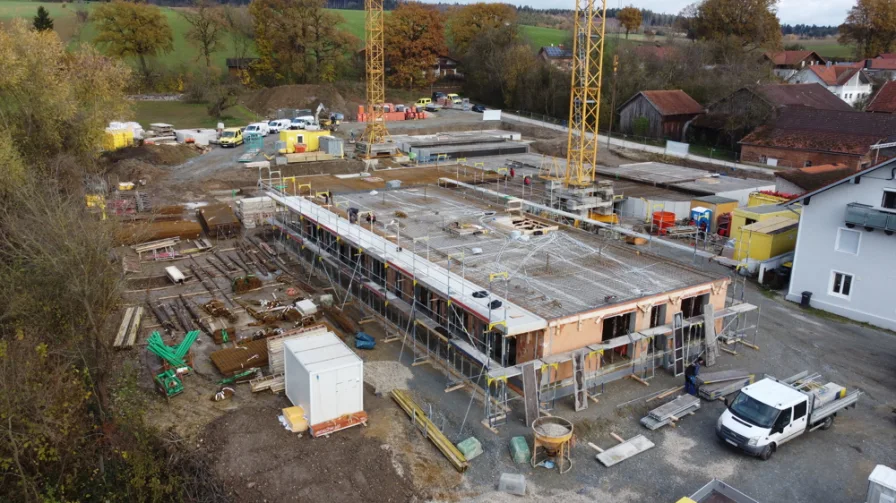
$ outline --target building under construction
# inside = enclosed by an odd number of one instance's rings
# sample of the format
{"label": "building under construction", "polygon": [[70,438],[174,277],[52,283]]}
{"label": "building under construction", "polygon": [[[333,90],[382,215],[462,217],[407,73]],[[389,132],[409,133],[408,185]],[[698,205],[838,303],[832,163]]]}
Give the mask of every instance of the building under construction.
{"label": "building under construction", "polygon": [[507,197],[488,203],[481,193],[431,186],[389,191],[355,193],[323,198],[286,194],[275,181],[263,181],[271,196],[284,210],[271,221],[283,243],[347,298],[352,296],[368,313],[382,320],[413,354],[415,363],[427,361],[441,367],[448,377],[446,388],[466,386],[484,394],[486,424],[491,428],[501,424],[513,399],[523,401],[528,422],[537,417],[538,410],[550,410],[558,398],[573,394],[576,411],[588,406],[588,398],[601,393],[605,383],[629,376],[638,381],[648,380],[659,367],[681,374],[694,342],[698,349],[709,336],[725,330],[737,341],[750,329],[744,315],[755,307],[728,302],[729,277],[713,275],[643,251],[610,237],[603,237],[524,212],[523,200]]}

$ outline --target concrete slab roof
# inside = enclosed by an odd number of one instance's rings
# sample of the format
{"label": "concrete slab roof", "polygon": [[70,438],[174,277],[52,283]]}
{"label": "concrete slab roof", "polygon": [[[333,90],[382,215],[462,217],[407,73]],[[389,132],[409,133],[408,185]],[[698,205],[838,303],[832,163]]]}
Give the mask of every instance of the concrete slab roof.
{"label": "concrete slab roof", "polygon": [[[556,319],[624,302],[709,283],[721,277],[684,266],[674,261],[649,254],[644,250],[586,232],[564,227],[538,236],[517,236],[502,209],[488,206],[480,196],[465,198],[463,193],[437,187],[393,190],[372,194],[368,192],[339,195],[352,207],[377,214],[379,223],[394,221],[400,225],[400,240],[404,248],[443,269],[461,276],[478,289],[488,289],[490,274],[506,272],[511,277],[508,282],[497,280],[492,285],[490,290],[544,319]],[[453,223],[476,226],[477,233],[461,235],[446,229]]]}

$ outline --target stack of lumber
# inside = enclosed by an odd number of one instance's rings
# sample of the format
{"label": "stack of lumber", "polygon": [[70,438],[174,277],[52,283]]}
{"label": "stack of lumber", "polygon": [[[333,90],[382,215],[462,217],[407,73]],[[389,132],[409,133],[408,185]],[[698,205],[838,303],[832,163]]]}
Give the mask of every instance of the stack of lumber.
{"label": "stack of lumber", "polygon": [[199,209],[198,214],[199,218],[206,230],[211,234],[223,234],[230,235],[239,232],[240,223],[230,206],[228,204],[220,203],[206,206]]}
{"label": "stack of lumber", "polygon": [[268,356],[266,340],[260,339],[232,348],[224,349],[211,353],[210,358],[220,373],[226,376],[230,376],[248,369],[264,367],[268,364]]}
{"label": "stack of lumber", "polygon": [[696,379],[698,386],[698,393],[700,397],[709,400],[717,400],[729,395],[754,382],[755,375],[742,370],[729,370],[698,375]]}
{"label": "stack of lumber", "polygon": [[398,390],[392,390],[392,397],[396,402],[412,419],[414,424],[420,428],[425,437],[429,439],[445,456],[459,472],[463,472],[467,469],[468,465],[467,459],[455,445],[449,441],[439,429],[432,423],[421,408],[417,405],[406,391]]}
{"label": "stack of lumber", "polygon": [[143,315],[144,311],[142,307],[127,307],[117,334],[113,344],[113,348],[130,348],[134,345]]}
{"label": "stack of lumber", "polygon": [[676,422],[686,415],[688,415],[700,408],[700,401],[698,397],[687,395],[682,395],[665,404],[650,411],[647,416],[641,419],[640,423],[652,431],[668,424],[672,424]]}

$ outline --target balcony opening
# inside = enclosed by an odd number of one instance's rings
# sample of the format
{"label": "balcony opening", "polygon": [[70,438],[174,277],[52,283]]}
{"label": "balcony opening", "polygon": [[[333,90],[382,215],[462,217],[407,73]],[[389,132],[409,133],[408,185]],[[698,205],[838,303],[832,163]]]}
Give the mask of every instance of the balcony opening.
{"label": "balcony opening", "polygon": [[885,190],[883,194],[883,199],[881,205],[882,208],[891,209],[896,209],[896,191]]}

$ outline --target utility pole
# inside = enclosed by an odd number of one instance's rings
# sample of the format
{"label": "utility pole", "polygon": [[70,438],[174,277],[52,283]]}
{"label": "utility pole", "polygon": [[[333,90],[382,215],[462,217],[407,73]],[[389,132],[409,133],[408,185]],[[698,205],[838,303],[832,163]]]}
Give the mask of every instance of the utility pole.
{"label": "utility pole", "polygon": [[607,145],[607,149],[610,149],[611,138],[615,115],[615,106],[617,86],[618,63],[619,63],[618,55],[614,54],[613,61],[613,84],[611,98],[611,103],[610,122],[607,136],[608,138]]}

